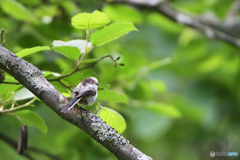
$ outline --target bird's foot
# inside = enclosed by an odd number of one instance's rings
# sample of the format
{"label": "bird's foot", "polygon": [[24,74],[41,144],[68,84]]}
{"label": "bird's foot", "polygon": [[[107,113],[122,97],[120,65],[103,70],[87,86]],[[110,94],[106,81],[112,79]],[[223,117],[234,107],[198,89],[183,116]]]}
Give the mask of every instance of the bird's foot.
{"label": "bird's foot", "polygon": [[74,115],[79,114],[81,115],[82,113],[80,108],[74,106],[72,109],[72,110],[74,114]]}

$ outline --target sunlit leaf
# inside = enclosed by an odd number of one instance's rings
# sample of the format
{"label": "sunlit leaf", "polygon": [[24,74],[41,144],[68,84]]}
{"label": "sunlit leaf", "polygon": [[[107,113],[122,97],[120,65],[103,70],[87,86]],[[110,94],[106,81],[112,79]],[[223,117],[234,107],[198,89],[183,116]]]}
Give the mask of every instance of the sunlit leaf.
{"label": "sunlit leaf", "polygon": [[94,62],[98,59],[95,58],[93,59],[86,59],[81,62],[81,64],[85,64]]}
{"label": "sunlit leaf", "polygon": [[14,114],[23,125],[32,126],[34,126],[39,129],[42,133],[46,134],[47,132],[47,127],[44,120],[41,118],[40,117],[40,116],[33,112],[29,110],[21,110],[23,111],[15,112]]}
{"label": "sunlit leaf", "polygon": [[43,71],[43,73],[44,77],[48,77],[52,76],[57,77],[61,76],[61,74],[54,72],[47,71]]}
{"label": "sunlit leaf", "polygon": [[118,38],[130,32],[131,31],[138,31],[132,23],[128,22],[117,22],[110,25],[111,26],[106,26],[98,30],[94,33],[91,36],[90,42],[91,41],[93,45],[95,45],[99,46],[109,42]]}
{"label": "sunlit leaf", "polygon": [[123,133],[126,128],[126,123],[124,119],[120,114],[115,111],[111,109],[106,107],[102,107],[100,111],[98,113],[99,116],[109,125],[119,132],[120,134]]}
{"label": "sunlit leaf", "polygon": [[78,59],[78,58],[80,54],[80,49],[79,51],[78,47],[65,46],[62,46],[58,47],[53,47],[53,49],[57,52],[58,52],[67,57],[71,59],[75,59],[74,60]]}
{"label": "sunlit leaf", "polygon": [[[86,48],[86,42],[87,42],[86,40],[76,39],[75,40],[71,40],[66,42],[64,41],[58,40],[54,40],[52,44],[54,47],[65,46],[78,47],[78,49],[82,52],[80,53],[84,53]],[[91,47],[92,46],[91,42],[88,42],[87,47]]]}
{"label": "sunlit leaf", "polygon": [[62,92],[61,93],[62,95],[66,97],[71,97],[71,94],[70,93]]}
{"label": "sunlit leaf", "polygon": [[199,107],[198,104],[190,102],[186,97],[182,96],[181,98],[181,96],[174,101],[174,105],[177,106],[180,111],[184,117],[185,118],[193,122],[197,122],[198,123],[205,121],[205,118],[204,120],[206,113],[204,110],[204,107]]}
{"label": "sunlit leaf", "polygon": [[32,1],[26,0],[18,0],[20,3],[25,4],[29,6],[33,5],[34,6],[39,5],[37,4],[41,3],[41,0],[30,0]]}
{"label": "sunlit leaf", "polygon": [[15,92],[22,87],[22,85],[18,85],[6,84],[1,84],[0,87],[0,92],[1,90],[0,95],[0,99],[3,98],[6,100],[7,99],[11,97],[14,93]]}
{"label": "sunlit leaf", "polygon": [[[52,44],[54,46],[53,49],[57,52],[61,53],[65,56],[69,58],[71,58],[75,60],[80,56],[80,54],[85,52],[86,46],[86,40],[82,40],[78,39],[77,40],[73,40],[66,42],[58,40],[54,40]],[[92,45],[91,42],[88,42],[87,46],[89,49]]]}
{"label": "sunlit leaf", "polygon": [[3,11],[18,20],[22,20],[30,22],[37,22],[37,20],[30,11],[26,8],[20,3],[16,2],[18,1],[10,0],[2,0],[2,2],[0,2],[0,4],[2,11]]}
{"label": "sunlit leaf", "polygon": [[157,69],[163,66],[167,65],[172,62],[172,59],[169,57],[155,61],[152,62],[147,65],[148,70],[152,70]]}
{"label": "sunlit leaf", "polygon": [[11,75],[5,72],[4,71],[5,77],[5,81],[12,82],[19,82],[15,79],[13,79],[15,78]]}
{"label": "sunlit leaf", "polygon": [[205,60],[198,65],[198,69],[202,72],[211,72],[218,69],[222,66],[223,63],[224,65],[224,56],[223,56],[219,54],[214,54],[216,55],[212,55],[211,58],[209,55],[208,59]]}
{"label": "sunlit leaf", "polygon": [[98,95],[97,99],[105,101],[108,101],[120,103],[127,103],[127,97],[123,94],[110,90],[107,90],[103,89],[105,90],[100,90],[98,91]]}
{"label": "sunlit leaf", "polygon": [[179,44],[180,46],[185,47],[189,44],[190,44],[190,42],[196,38],[197,38],[197,32],[194,30],[190,28],[187,28],[183,30],[182,33],[179,37]]}
{"label": "sunlit leaf", "polygon": [[164,82],[156,80],[154,80],[150,82],[151,86],[152,86],[152,90],[156,91],[160,93],[165,93],[166,91],[166,86]]}
{"label": "sunlit leaf", "polygon": [[165,16],[156,12],[151,12],[153,13],[150,13],[145,16],[147,16],[146,18],[147,22],[151,25],[157,26],[166,32],[180,33],[184,28],[184,27],[176,23],[175,23]]}
{"label": "sunlit leaf", "polygon": [[93,29],[102,27],[109,23],[110,21],[107,15],[104,13],[97,10],[92,13],[80,13],[73,17],[72,20],[72,26],[73,26],[78,29]]}
{"label": "sunlit leaf", "polygon": [[111,20],[115,21],[116,22],[124,22],[141,23],[142,21],[142,16],[138,10],[133,7],[121,4],[114,5],[110,4],[112,5],[105,5],[103,9],[104,12],[107,13]]}
{"label": "sunlit leaf", "polygon": [[152,111],[161,115],[164,115],[169,116],[174,118],[178,118],[182,116],[181,112],[175,107],[171,105],[157,102],[152,102],[144,104],[144,108]]}
{"label": "sunlit leaf", "polygon": [[28,48],[27,48],[15,54],[17,55],[17,56],[22,58],[26,56],[40,51],[47,50],[51,50],[50,47],[46,46],[36,46],[38,47]]}
{"label": "sunlit leaf", "polygon": [[35,97],[35,95],[26,88],[24,88],[20,90],[14,95],[14,100],[16,101],[20,100],[27,99]]}

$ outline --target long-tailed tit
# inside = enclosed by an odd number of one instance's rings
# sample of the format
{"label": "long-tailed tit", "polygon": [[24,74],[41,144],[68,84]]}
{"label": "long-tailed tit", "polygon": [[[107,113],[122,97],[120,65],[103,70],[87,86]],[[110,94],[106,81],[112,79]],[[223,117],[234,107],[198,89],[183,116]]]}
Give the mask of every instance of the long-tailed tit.
{"label": "long-tailed tit", "polygon": [[87,108],[92,105],[95,101],[97,97],[97,85],[99,85],[98,80],[94,77],[90,77],[81,81],[74,89],[71,96],[72,96],[73,99],[70,100],[69,103],[64,106],[60,111],[65,113],[70,110],[79,102],[81,104],[87,106]]}

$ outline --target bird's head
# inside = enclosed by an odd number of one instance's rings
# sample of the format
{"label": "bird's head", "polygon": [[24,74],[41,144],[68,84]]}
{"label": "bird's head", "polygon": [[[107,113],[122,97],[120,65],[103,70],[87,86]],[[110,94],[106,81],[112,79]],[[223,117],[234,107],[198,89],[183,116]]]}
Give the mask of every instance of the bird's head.
{"label": "bird's head", "polygon": [[92,84],[99,85],[97,78],[93,77],[89,77],[88,79],[88,83]]}

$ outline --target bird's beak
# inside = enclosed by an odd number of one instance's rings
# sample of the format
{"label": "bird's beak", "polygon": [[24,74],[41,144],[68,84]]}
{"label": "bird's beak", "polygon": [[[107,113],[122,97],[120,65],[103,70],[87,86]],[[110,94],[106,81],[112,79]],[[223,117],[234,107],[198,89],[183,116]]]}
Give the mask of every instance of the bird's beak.
{"label": "bird's beak", "polygon": [[97,85],[99,85],[99,83],[94,83]]}

